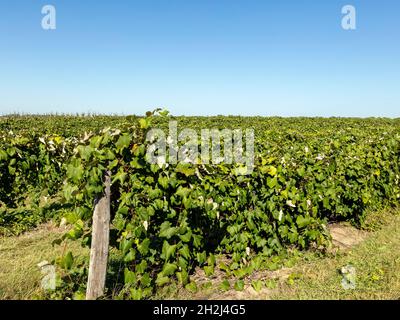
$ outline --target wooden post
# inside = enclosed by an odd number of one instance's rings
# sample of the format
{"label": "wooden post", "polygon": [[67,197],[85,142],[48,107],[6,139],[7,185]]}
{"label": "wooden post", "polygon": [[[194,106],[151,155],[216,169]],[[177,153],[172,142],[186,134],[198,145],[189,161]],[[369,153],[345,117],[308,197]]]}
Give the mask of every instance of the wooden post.
{"label": "wooden post", "polygon": [[111,181],[110,172],[108,171],[105,177],[105,193],[95,205],[93,217],[92,230],[92,237],[90,255],[90,259],[86,298],[88,300],[93,300],[98,298],[104,294],[105,281],[106,277],[109,243],[110,206],[110,187]]}

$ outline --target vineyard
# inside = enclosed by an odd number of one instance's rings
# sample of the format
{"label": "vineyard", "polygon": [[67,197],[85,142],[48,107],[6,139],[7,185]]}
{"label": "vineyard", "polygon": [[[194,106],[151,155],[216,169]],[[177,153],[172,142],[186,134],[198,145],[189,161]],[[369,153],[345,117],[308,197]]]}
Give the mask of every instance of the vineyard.
{"label": "vineyard", "polygon": [[[49,220],[68,225],[68,230],[54,245],[74,240],[90,247],[94,201],[103,194],[105,172],[111,172],[111,216],[110,245],[121,257],[122,283],[115,294],[118,298],[149,299],[161,288],[174,283],[194,292],[197,286],[191,275],[200,267],[209,278],[218,270],[235,279],[235,288],[241,289],[244,277],[271,264],[275,256],[290,249],[324,251],[332,244],[328,226],[331,222],[346,221],[359,228],[370,211],[398,206],[400,196],[400,120],[380,118],[361,119],[351,118],[280,118],[223,116],[209,117],[174,117],[164,113],[150,112],[145,116],[5,116],[0,118],[0,235],[7,237],[18,235]],[[253,129],[255,138],[254,170],[248,175],[238,175],[239,164],[149,164],[145,158],[147,148],[146,133],[152,128],[160,128],[168,132],[169,120],[177,121],[179,128],[190,128],[200,132],[203,128],[230,129]],[[71,252],[66,253],[54,262],[59,273],[56,290],[48,298],[78,297],[85,290],[88,262],[76,260]]]}

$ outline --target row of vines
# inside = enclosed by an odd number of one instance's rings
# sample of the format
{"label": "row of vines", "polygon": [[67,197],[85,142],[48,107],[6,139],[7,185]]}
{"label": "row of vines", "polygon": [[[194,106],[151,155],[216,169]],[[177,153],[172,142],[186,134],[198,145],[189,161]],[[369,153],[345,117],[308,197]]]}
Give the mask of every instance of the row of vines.
{"label": "row of vines", "polygon": [[[240,278],[258,268],[275,255],[291,247],[301,249],[313,248],[322,249],[329,246],[330,238],[327,226],[331,221],[349,221],[356,225],[362,224],[366,212],[384,206],[396,206],[400,198],[400,124],[397,120],[376,119],[301,119],[221,117],[209,118],[175,118],[181,127],[200,128],[254,128],[256,140],[255,168],[250,175],[237,175],[237,165],[210,165],[181,163],[176,165],[150,164],[144,159],[148,145],[145,139],[147,130],[154,126],[165,128],[170,117],[149,113],[146,117],[139,119],[133,117],[115,120],[113,128],[94,129],[90,132],[71,132],[67,121],[62,122],[65,126],[54,127],[52,133],[45,130],[13,130],[2,123],[0,154],[0,232],[7,234],[18,233],[49,218],[63,218],[72,226],[64,238],[81,240],[83,244],[90,245],[90,231],[94,200],[103,192],[103,180],[106,170],[112,174],[112,208],[111,245],[122,256],[124,284],[119,293],[120,298],[148,298],[160,287],[175,281],[192,290],[196,285],[190,278],[196,267],[202,268],[207,276],[212,276],[216,267]],[[61,265],[72,273],[86,274],[87,264],[73,266],[72,255],[61,258]],[[73,284],[72,291],[83,291],[84,283]],[[221,255],[227,258],[222,263],[216,258]]]}

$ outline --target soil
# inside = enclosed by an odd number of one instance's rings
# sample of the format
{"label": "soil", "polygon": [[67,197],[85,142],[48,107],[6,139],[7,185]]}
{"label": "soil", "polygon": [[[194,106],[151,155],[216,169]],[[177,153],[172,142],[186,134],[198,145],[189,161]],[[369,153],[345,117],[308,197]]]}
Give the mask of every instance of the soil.
{"label": "soil", "polygon": [[351,226],[346,224],[342,224],[338,223],[339,224],[331,224],[328,228],[331,234],[332,238],[333,246],[342,250],[346,250],[363,241],[367,237],[367,232],[359,230]]}

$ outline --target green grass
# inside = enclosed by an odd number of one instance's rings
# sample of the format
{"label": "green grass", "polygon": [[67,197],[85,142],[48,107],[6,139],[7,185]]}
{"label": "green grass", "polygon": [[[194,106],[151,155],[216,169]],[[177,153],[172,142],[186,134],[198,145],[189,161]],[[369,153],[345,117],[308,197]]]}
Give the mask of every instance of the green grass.
{"label": "green grass", "polygon": [[37,264],[45,260],[50,262],[61,255],[64,250],[71,250],[76,255],[87,255],[87,250],[83,249],[78,242],[69,242],[68,247],[60,246],[52,246],[52,241],[60,237],[64,231],[50,223],[48,223],[33,231],[17,236],[0,238],[0,300],[5,299],[31,299],[40,298],[43,292],[40,287],[42,275]]}

